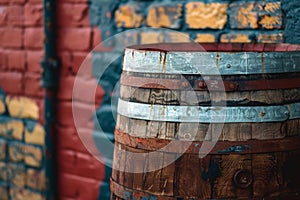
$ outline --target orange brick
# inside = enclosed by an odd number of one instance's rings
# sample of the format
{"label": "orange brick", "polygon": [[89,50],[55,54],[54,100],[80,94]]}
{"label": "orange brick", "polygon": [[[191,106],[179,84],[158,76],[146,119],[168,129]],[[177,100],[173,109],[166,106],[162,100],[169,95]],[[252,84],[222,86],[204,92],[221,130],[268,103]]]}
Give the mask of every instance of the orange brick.
{"label": "orange brick", "polygon": [[141,7],[135,4],[128,4],[126,5],[122,5],[115,13],[115,22],[117,27],[134,28],[140,27],[143,22],[144,18],[142,14],[141,13]]}
{"label": "orange brick", "polygon": [[279,33],[275,34],[259,34],[257,37],[257,42],[262,43],[282,43],[284,39],[283,36],[283,34],[282,33]]}
{"label": "orange brick", "polygon": [[222,43],[249,43],[251,42],[251,38],[250,40],[249,35],[245,34],[223,34],[222,36],[221,34],[221,39],[220,39]]}
{"label": "orange brick", "polygon": [[153,27],[159,27],[176,28],[180,28],[180,24],[182,15],[182,4],[169,4],[165,5],[155,5],[149,8],[147,19],[147,25]]}
{"label": "orange brick", "polygon": [[216,38],[215,35],[211,34],[197,34],[195,41],[198,42],[207,43],[211,43],[216,42]]}
{"label": "orange brick", "polygon": [[280,2],[264,2],[260,2],[242,3],[240,2],[231,4],[229,9],[230,21],[230,28],[247,29],[249,28],[254,29],[260,28],[269,29],[282,28],[282,15],[281,6]]}
{"label": "orange brick", "polygon": [[141,44],[147,44],[156,43],[160,43],[164,41],[164,35],[162,33],[156,32],[142,32],[140,36],[141,38]]}
{"label": "orange brick", "polygon": [[195,29],[204,29],[208,28],[215,29],[223,29],[225,25],[227,22],[227,13],[228,4],[226,3],[210,3],[206,4],[202,2],[191,2],[186,4],[186,23],[188,27],[188,28]]}

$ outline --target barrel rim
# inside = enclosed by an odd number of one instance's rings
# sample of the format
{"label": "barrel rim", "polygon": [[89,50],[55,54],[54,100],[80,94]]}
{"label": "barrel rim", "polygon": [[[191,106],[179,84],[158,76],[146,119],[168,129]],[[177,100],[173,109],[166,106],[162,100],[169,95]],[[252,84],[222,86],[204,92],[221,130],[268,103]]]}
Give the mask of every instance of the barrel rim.
{"label": "barrel rim", "polygon": [[300,45],[296,44],[282,43],[255,43],[257,44],[249,43],[229,43],[231,44],[225,43],[170,43],[156,43],[152,44],[148,44],[128,46],[126,49],[141,51],[146,51],[163,52],[167,53],[168,52],[195,52],[199,51],[214,52],[285,52],[300,51]]}

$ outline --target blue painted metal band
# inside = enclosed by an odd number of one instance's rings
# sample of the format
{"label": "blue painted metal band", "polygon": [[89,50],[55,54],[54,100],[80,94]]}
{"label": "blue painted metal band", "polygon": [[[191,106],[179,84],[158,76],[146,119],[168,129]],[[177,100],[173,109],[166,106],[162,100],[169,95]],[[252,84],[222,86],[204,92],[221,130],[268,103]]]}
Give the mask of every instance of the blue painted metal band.
{"label": "blue painted metal band", "polygon": [[300,52],[266,52],[262,53],[254,52],[231,52],[233,53],[225,52],[164,52],[145,50],[126,49],[124,57],[123,70],[128,72],[149,73],[180,74],[214,75],[235,75],[260,74],[277,73],[300,72]]}
{"label": "blue painted metal band", "polygon": [[134,102],[130,102],[119,99],[118,106],[118,113],[122,115],[130,118],[134,118],[144,120],[164,121],[171,122],[189,122],[212,123],[232,123],[247,122],[251,123],[268,122],[280,122],[285,121],[289,119],[300,119],[300,103],[296,103],[292,104],[275,106],[267,106],[221,107],[191,106],[187,106],[157,105],[138,103]]}

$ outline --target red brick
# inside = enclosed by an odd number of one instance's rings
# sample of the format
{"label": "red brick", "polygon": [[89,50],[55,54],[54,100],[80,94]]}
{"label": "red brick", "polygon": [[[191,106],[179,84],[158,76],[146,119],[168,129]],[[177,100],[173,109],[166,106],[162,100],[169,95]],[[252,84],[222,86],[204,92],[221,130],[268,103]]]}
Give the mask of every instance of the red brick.
{"label": "red brick", "polygon": [[[73,71],[76,75],[77,73],[78,72],[80,67],[84,65],[84,66],[88,63],[86,63],[85,59],[87,60],[90,58],[88,57],[89,53],[87,52],[75,52],[71,55],[73,55],[73,70],[75,71]],[[82,62],[84,62],[85,60],[85,63]]]}
{"label": "red brick", "polygon": [[22,74],[17,72],[0,72],[0,87],[8,94],[21,95],[23,92],[22,87],[22,83],[23,77],[22,79]]}
{"label": "red brick", "polygon": [[[77,102],[73,102],[74,110],[75,110],[74,114],[81,116],[76,118],[76,126],[77,128],[82,127],[94,128],[93,122],[92,115],[93,117],[94,106],[81,103]],[[73,116],[72,107],[72,102],[62,101],[58,103],[57,114],[57,120],[58,124],[65,126],[68,126],[75,127],[75,124]]]}
{"label": "red brick", "polygon": [[2,49],[0,49],[0,69],[2,70],[6,70],[7,68],[7,55],[6,51],[5,51]]}
{"label": "red brick", "polygon": [[11,1],[9,0],[1,0],[0,3],[1,4],[7,4]]}
{"label": "red brick", "polygon": [[43,29],[41,28],[26,28],[25,30],[24,41],[24,45],[26,49],[42,49],[43,47],[43,42],[44,36]]}
{"label": "red brick", "polygon": [[27,53],[26,59],[27,65],[27,69],[29,72],[42,73],[43,70],[40,63],[42,60],[44,53],[43,51],[29,51],[25,52]]}
{"label": "red brick", "polygon": [[32,98],[37,102],[39,109],[39,117],[38,121],[40,124],[44,124],[44,112],[45,108],[44,103],[44,99],[40,97],[38,97],[32,96],[34,97],[30,97]]}
{"label": "red brick", "polygon": [[90,0],[59,0],[60,3],[86,3]]}
{"label": "red brick", "polygon": [[1,28],[0,31],[0,36],[1,34],[0,41],[0,46],[5,47],[19,48],[22,47],[22,43],[23,39],[22,30],[21,28]]}
{"label": "red brick", "polygon": [[24,11],[23,6],[13,5],[15,6],[9,6],[8,8],[7,23],[10,25],[22,26],[24,22]]}
{"label": "red brick", "polygon": [[100,105],[102,101],[105,92],[98,84],[98,82],[96,78],[85,78],[78,76],[76,78],[76,87],[78,88],[74,88],[73,95],[73,100],[77,100],[81,102],[92,103],[96,106]]}
{"label": "red brick", "polygon": [[24,91],[25,95],[40,97],[42,97],[44,96],[44,92],[42,87],[41,86],[41,74],[31,73],[26,73],[24,76],[24,87],[25,85]]}
{"label": "red brick", "polygon": [[103,179],[104,175],[104,165],[99,162],[93,162],[94,158],[90,155],[77,152],[70,150],[64,150],[60,149],[58,153],[58,159],[59,169],[63,172],[65,172],[83,177],[89,178],[93,178],[99,180]]}
{"label": "red brick", "polygon": [[70,51],[79,50],[90,50],[91,44],[91,28],[67,28],[65,29],[61,29],[59,33],[58,42],[57,44],[60,49],[67,50],[72,50]]}
{"label": "red brick", "polygon": [[60,172],[59,175],[59,179],[58,186],[60,195],[65,196],[71,198],[75,198],[78,200],[97,199],[98,197],[98,193],[100,184],[99,182],[101,181],[95,181],[97,180],[82,177],[68,174],[66,173]]}
{"label": "red brick", "polygon": [[10,0],[11,3],[24,4],[26,1],[27,0]]}
{"label": "red brick", "polygon": [[76,169],[74,168],[78,167],[76,165],[76,155],[75,151],[69,150],[59,149],[58,152],[58,167],[60,171],[69,173],[70,174],[75,174],[76,176]]}
{"label": "red brick", "polygon": [[58,99],[63,100],[72,100],[72,95],[73,89],[75,78],[74,76],[64,76],[64,77],[60,79],[60,81],[58,93],[57,95]]}
{"label": "red brick", "polygon": [[85,26],[89,26],[88,5],[88,4],[60,3],[62,4],[58,4],[58,16],[57,16],[59,20],[58,21],[58,25],[62,27],[66,27]]}
{"label": "red brick", "polygon": [[77,152],[88,153],[87,149],[85,147],[79,137],[74,127],[65,127],[57,125],[56,127],[57,135],[57,148],[60,149],[66,149],[73,150]]}
{"label": "red brick", "polygon": [[72,60],[71,53],[67,51],[61,51],[59,52],[58,53],[58,57],[60,58],[61,66],[61,72],[60,76],[70,75],[74,75],[72,67]]}
{"label": "red brick", "polygon": [[31,26],[34,25],[42,25],[43,19],[43,9],[42,4],[26,4],[25,7],[25,25]]}
{"label": "red brick", "polygon": [[7,8],[9,7],[5,6],[0,6],[0,26],[6,25],[7,23],[8,14],[8,10]]}
{"label": "red brick", "polygon": [[24,71],[25,69],[26,60],[25,55],[25,51],[17,50],[13,51],[6,51],[7,61],[7,66],[9,70]]}
{"label": "red brick", "polygon": [[86,3],[90,0],[57,0],[61,3]]}
{"label": "red brick", "polygon": [[101,43],[102,39],[101,32],[99,28],[98,27],[94,27],[96,28],[93,28],[93,48],[94,48]]}
{"label": "red brick", "polygon": [[37,4],[40,3],[40,4],[43,3],[43,0],[28,0],[28,2]]}
{"label": "red brick", "polygon": [[99,181],[104,179],[104,170],[105,172],[104,164],[99,161],[91,155],[90,154],[76,153],[77,155],[77,160],[78,164],[76,168],[76,174],[78,174],[80,176],[91,178],[93,178]]}
{"label": "red brick", "polygon": [[74,53],[73,54],[73,72],[81,76],[88,77],[92,77],[92,53],[86,54],[87,53],[76,52]]}

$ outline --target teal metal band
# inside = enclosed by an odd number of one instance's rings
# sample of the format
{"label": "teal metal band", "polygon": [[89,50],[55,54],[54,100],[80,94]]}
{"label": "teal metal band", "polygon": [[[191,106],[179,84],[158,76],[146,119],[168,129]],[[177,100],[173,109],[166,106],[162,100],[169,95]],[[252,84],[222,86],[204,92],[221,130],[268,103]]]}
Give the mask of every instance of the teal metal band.
{"label": "teal metal band", "polygon": [[300,52],[264,52],[260,53],[256,52],[230,52],[232,53],[224,52],[165,52],[145,50],[126,49],[124,57],[123,70],[128,72],[149,73],[180,74],[214,75],[235,75],[260,74],[279,73],[300,72]]}
{"label": "teal metal band", "polygon": [[164,121],[171,122],[189,122],[212,123],[232,123],[247,122],[251,123],[268,122],[280,122],[285,121],[289,119],[296,119],[300,118],[300,103],[296,103],[292,104],[275,106],[267,106],[221,107],[213,106],[215,107],[197,106],[185,106],[159,105],[145,104],[125,101],[119,98],[118,109],[118,113],[122,115],[130,118],[134,118],[144,120]]}

